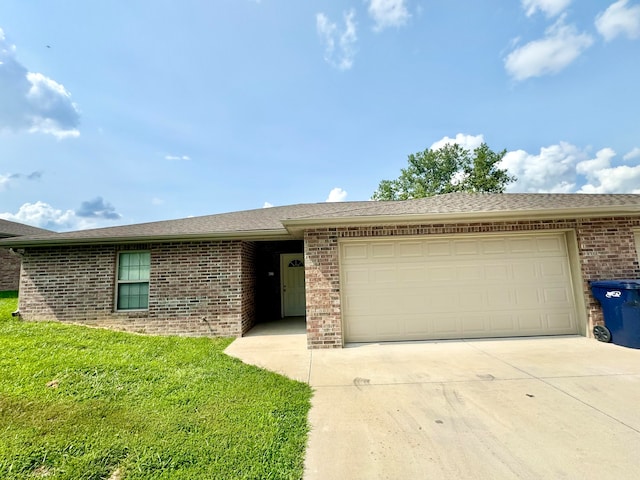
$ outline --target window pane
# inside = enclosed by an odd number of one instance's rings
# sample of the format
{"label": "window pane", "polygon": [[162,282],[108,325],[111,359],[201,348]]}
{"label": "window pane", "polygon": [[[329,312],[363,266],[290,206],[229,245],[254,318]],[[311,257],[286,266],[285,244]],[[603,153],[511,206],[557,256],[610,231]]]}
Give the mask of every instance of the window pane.
{"label": "window pane", "polygon": [[117,307],[119,310],[134,309],[144,309],[148,308],[148,295],[149,287],[148,283],[133,283],[129,284],[120,284],[118,288],[118,294]]}
{"label": "window pane", "polygon": [[150,252],[124,252],[119,254],[118,280],[130,281],[141,280],[148,280],[150,271]]}

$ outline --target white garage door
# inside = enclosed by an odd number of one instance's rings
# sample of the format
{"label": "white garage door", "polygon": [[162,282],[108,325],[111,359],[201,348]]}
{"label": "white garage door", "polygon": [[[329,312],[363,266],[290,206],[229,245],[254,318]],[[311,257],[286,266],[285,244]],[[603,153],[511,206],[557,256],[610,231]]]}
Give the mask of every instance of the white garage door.
{"label": "white garage door", "polygon": [[576,311],[565,234],[538,234],[534,235],[432,237],[428,239],[345,241],[340,245],[343,320],[346,342],[354,342],[576,334],[577,330]]}

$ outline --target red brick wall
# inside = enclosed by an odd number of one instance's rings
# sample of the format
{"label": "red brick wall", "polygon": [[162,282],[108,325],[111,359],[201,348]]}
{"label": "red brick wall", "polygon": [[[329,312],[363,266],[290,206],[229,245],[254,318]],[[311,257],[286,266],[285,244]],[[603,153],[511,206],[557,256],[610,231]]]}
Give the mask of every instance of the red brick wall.
{"label": "red brick wall", "polygon": [[599,303],[592,297],[588,281],[601,280],[635,278],[640,278],[640,269],[633,230],[640,225],[640,219],[631,217],[622,219],[610,218],[580,220],[577,225],[577,231],[581,264],[583,279],[584,294],[589,317],[588,332],[590,333],[594,325],[603,324],[602,310]]}
{"label": "red brick wall", "polygon": [[257,275],[256,271],[257,261],[257,251],[255,243],[249,242],[242,242],[241,261],[241,306],[241,330],[240,334],[244,334],[254,326],[256,317],[256,291]]}
{"label": "red brick wall", "polygon": [[307,325],[307,343],[310,348],[342,347],[342,330],[340,293],[338,238],[454,234],[553,230],[574,230],[577,236],[583,284],[583,292],[589,316],[587,330],[590,334],[593,325],[602,323],[601,309],[591,294],[588,281],[600,279],[640,278],[640,268],[635,247],[633,229],[640,227],[640,218],[636,217],[620,218],[578,219],[536,221],[384,226],[325,228],[308,230],[305,234]]}
{"label": "red brick wall", "polygon": [[0,248],[0,291],[18,290],[19,284],[21,260],[19,256],[10,252],[8,249]]}
{"label": "red brick wall", "polygon": [[[24,257],[20,289],[20,315],[27,320],[54,320],[87,324],[138,332],[160,334],[223,336],[240,336],[252,324],[255,311],[253,304],[255,277],[252,260],[244,257],[253,255],[255,248],[253,244],[237,241],[193,242],[122,246],[96,246],[33,248],[27,249]],[[127,250],[150,250],[151,256],[149,307],[147,311],[114,312],[116,252]]]}
{"label": "red brick wall", "polygon": [[335,228],[309,230],[305,234],[305,280],[306,302],[307,343],[309,348],[334,348],[342,346],[342,330],[341,319],[338,239],[341,233]]}

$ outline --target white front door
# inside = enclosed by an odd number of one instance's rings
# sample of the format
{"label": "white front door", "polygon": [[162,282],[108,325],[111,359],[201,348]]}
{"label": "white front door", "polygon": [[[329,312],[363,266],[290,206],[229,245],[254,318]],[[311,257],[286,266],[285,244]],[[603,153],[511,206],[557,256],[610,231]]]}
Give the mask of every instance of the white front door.
{"label": "white front door", "polygon": [[297,254],[281,254],[281,275],[282,297],[282,317],[299,316],[305,316],[305,280],[304,255],[301,253]]}

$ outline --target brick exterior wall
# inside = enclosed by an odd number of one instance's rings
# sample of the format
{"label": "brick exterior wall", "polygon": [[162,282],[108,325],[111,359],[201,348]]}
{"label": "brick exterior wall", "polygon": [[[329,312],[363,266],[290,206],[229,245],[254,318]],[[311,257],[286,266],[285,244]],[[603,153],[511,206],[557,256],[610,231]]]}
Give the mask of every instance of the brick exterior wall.
{"label": "brick exterior wall", "polygon": [[[144,245],[55,247],[26,249],[20,285],[20,314],[26,320],[58,320],[144,333],[198,336],[240,336],[253,326],[255,311],[255,275],[255,244],[239,241],[183,242]],[[151,258],[149,309],[144,311],[114,312],[116,253],[128,250],[150,250]]]}
{"label": "brick exterior wall", "polygon": [[305,231],[305,282],[307,337],[307,344],[309,348],[333,348],[342,347],[342,336],[339,257],[338,244],[338,238],[347,231],[333,228]]}
{"label": "brick exterior wall", "polygon": [[256,271],[257,259],[256,247],[255,243],[247,242],[241,242],[241,266],[242,270],[240,275],[241,300],[241,327],[240,336],[252,328],[256,320],[256,291],[257,275]]}
{"label": "brick exterior wall", "polygon": [[306,295],[307,321],[307,343],[310,348],[333,348],[342,346],[342,325],[341,312],[338,240],[343,238],[384,237],[402,236],[535,231],[554,230],[572,230],[576,232],[582,276],[583,293],[588,313],[588,331],[589,335],[594,325],[603,323],[601,308],[590,292],[589,281],[602,279],[640,278],[640,269],[635,244],[633,229],[640,227],[640,218],[635,217],[619,218],[574,219],[560,220],[447,224],[378,226],[327,228],[312,229],[305,232]]}
{"label": "brick exterior wall", "polygon": [[[20,285],[20,311],[24,320],[55,320],[93,325],[138,332],[162,334],[221,336],[240,336],[252,327],[256,319],[257,277],[260,251],[255,243],[240,241],[211,241],[139,245],[101,246],[68,246],[27,249],[23,258]],[[588,334],[594,325],[604,323],[600,307],[591,294],[588,281],[602,279],[640,278],[640,271],[633,230],[640,230],[640,217],[569,219],[564,220],[348,227],[311,229],[305,232],[304,252],[305,262],[307,341],[309,348],[339,348],[343,343],[339,254],[338,243],[340,239],[464,234],[471,233],[501,233],[535,231],[572,230],[576,234],[583,292],[588,316]],[[116,253],[127,250],[149,250],[151,254],[149,309],[144,311],[114,312]]]}
{"label": "brick exterior wall", "polygon": [[20,274],[21,262],[20,257],[16,254],[11,253],[8,249],[0,248],[0,291],[18,290]]}

